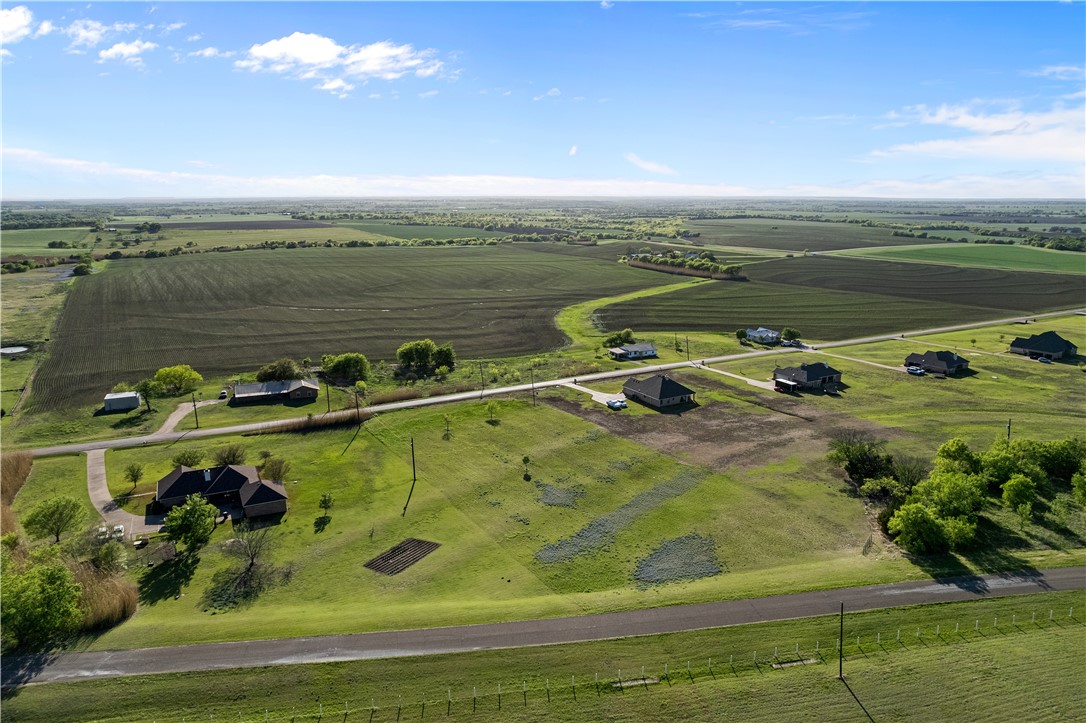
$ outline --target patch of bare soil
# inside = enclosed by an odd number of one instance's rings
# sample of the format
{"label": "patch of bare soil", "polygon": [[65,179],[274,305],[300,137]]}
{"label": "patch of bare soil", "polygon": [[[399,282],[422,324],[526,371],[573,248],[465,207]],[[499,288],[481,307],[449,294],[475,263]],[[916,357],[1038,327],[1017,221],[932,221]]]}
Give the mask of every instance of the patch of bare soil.
{"label": "patch of bare soil", "polygon": [[[898,432],[840,413],[823,411],[795,397],[734,387],[704,377],[674,373],[673,378],[694,389],[719,388],[742,400],[738,403],[725,403],[704,399],[699,406],[680,414],[664,413],[645,415],[618,414],[558,398],[545,398],[548,404],[594,423],[610,432],[692,464],[707,466],[720,472],[730,467],[749,468],[782,461],[797,455],[819,457],[826,452],[828,440],[841,429],[867,429],[881,438],[895,438]],[[764,412],[747,411],[743,408],[748,404],[761,408]]]}

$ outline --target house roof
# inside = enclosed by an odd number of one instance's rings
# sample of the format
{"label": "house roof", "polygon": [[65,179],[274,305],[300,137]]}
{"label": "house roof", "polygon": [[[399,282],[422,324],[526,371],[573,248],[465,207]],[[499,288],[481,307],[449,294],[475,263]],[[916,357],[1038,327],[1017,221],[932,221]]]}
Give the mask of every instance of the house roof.
{"label": "house roof", "polygon": [[206,496],[238,491],[242,486],[251,481],[260,479],[255,467],[248,465],[231,465],[202,469],[194,469],[180,465],[157,482],[157,496],[159,500],[186,497],[192,494],[202,494]]}
{"label": "house roof", "polygon": [[274,481],[257,479],[246,483],[239,490],[239,496],[243,507],[270,502],[278,501],[287,499],[285,488],[282,483]]}
{"label": "house roof", "polygon": [[772,335],[779,335],[780,332],[762,327],[758,327],[757,329],[751,329],[749,328],[746,330],[748,335],[752,334],[761,335],[769,334]]}
{"label": "house roof", "polygon": [[1074,344],[1061,337],[1054,331],[1047,331],[1040,334],[1033,335],[1027,338],[1015,338],[1010,346],[1014,348],[1020,348],[1032,351],[1051,353],[1069,352],[1076,348]]}
{"label": "house roof", "polygon": [[626,344],[617,348],[627,353],[632,352],[637,352],[656,351],[655,345],[651,343],[637,343],[633,344]]}
{"label": "house roof", "polygon": [[798,367],[778,368],[774,370],[774,378],[803,383],[807,383],[842,374],[841,372],[821,362],[802,364]]}
{"label": "house roof", "polygon": [[123,399],[134,399],[138,401],[140,400],[139,392],[131,391],[129,392],[109,393],[104,396],[104,400]]}
{"label": "house roof", "polygon": [[269,396],[286,394],[304,387],[319,391],[319,381],[314,378],[279,381],[236,385],[234,389],[234,396],[239,398],[259,396]]}
{"label": "house roof", "polygon": [[628,389],[658,400],[679,396],[692,395],[695,391],[676,381],[667,376],[657,374],[642,380],[631,378],[626,381],[623,386],[624,390]]}
{"label": "house roof", "polygon": [[931,365],[936,364],[944,365],[948,368],[957,366],[968,365],[969,361],[953,352],[944,350],[936,351],[928,350],[924,354],[914,353],[909,355],[906,359],[906,364],[919,364],[923,363]]}

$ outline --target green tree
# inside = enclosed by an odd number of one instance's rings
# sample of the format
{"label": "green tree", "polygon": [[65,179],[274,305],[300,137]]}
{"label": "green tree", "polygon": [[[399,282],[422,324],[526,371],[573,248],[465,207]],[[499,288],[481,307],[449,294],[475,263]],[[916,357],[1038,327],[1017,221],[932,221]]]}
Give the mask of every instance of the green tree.
{"label": "green tree", "polygon": [[791,327],[784,327],[781,333],[781,337],[783,340],[792,341],[801,338],[800,332],[796,329]]}
{"label": "green tree", "polygon": [[83,276],[90,275],[93,271],[92,265],[85,263],[80,263],[75,266],[72,270],[72,276]]}
{"label": "green tree", "polygon": [[629,327],[621,331],[613,333],[604,339],[603,344],[604,348],[610,348],[632,343],[635,341],[634,333]]}
{"label": "green tree", "polygon": [[234,443],[220,448],[214,451],[212,456],[217,466],[238,465],[244,464],[247,456],[247,451],[243,445]]}
{"label": "green tree", "polygon": [[362,353],[345,353],[338,355],[324,355],[321,360],[321,370],[329,378],[338,382],[352,384],[357,381],[368,381],[371,371],[370,363]]}
{"label": "green tree", "polygon": [[282,358],[263,366],[257,371],[256,378],[258,382],[280,381],[301,379],[305,376],[305,372],[301,366],[293,360],[288,358]]}
{"label": "green tree", "polygon": [[1072,492],[1073,496],[1080,505],[1086,506],[1086,472],[1080,471],[1074,474],[1071,479]]}
{"label": "green tree", "polygon": [[958,550],[968,548],[975,541],[976,533],[976,523],[969,518],[960,517],[939,520],[949,549]]}
{"label": "green tree", "polygon": [[188,365],[183,364],[160,369],[155,373],[154,380],[162,384],[168,394],[179,394],[194,391],[204,378]]}
{"label": "green tree", "polygon": [[319,503],[319,507],[327,513],[334,505],[334,498],[332,494],[328,492],[324,492],[321,496]]}
{"label": "green tree", "polygon": [[735,334],[736,338],[742,342],[746,340],[747,336],[747,331],[744,327],[736,331]]}
{"label": "green tree", "polygon": [[139,393],[145,402],[148,411],[151,411],[151,399],[163,396],[166,392],[166,388],[164,384],[154,379],[143,379],[133,386],[133,390]]}
{"label": "green tree", "polygon": [[142,464],[133,462],[126,466],[125,471],[125,480],[131,484],[134,488],[141,481],[144,475],[144,468]]}
{"label": "green tree", "polygon": [[888,529],[899,546],[914,554],[927,554],[945,552],[949,547],[943,527],[932,510],[924,504],[911,503],[904,505],[895,512],[888,524]]}
{"label": "green tree", "polygon": [[23,521],[23,527],[31,537],[38,538],[53,536],[55,543],[59,543],[62,534],[73,532],[82,525],[87,515],[86,511],[78,500],[68,496],[61,496],[45,500],[35,506]]}
{"label": "green tree", "polygon": [[365,397],[367,389],[367,383],[364,381],[356,381],[354,385],[355,393]]}
{"label": "green tree", "polygon": [[493,400],[489,400],[486,405],[486,409],[488,416],[488,421],[494,421],[496,417],[498,406],[497,402]]}
{"label": "green tree", "polygon": [[845,430],[831,439],[828,459],[842,465],[850,480],[857,485],[862,485],[866,480],[889,476],[892,474],[892,456],[883,452],[885,440],[877,439],[867,432],[859,430]]}
{"label": "green tree", "polygon": [[985,486],[983,479],[977,475],[970,475],[960,472],[947,472],[935,471],[929,477],[914,488],[910,501],[921,502],[933,509],[938,516],[943,518],[960,517],[971,517],[977,513],[984,502]]}
{"label": "green tree", "polygon": [[204,457],[204,451],[197,449],[186,449],[175,454],[171,461],[175,465],[183,466],[191,468],[197,468],[201,463]]}
{"label": "green tree", "polygon": [[82,614],[79,608],[81,586],[75,582],[73,573],[61,562],[50,562],[33,566],[21,574],[5,576],[3,603],[0,613],[3,623],[4,638],[11,644],[28,648],[41,648],[57,642],[76,631],[82,622]]}
{"label": "green tree", "polygon": [[291,467],[290,463],[284,459],[276,457],[272,457],[266,460],[262,468],[262,475],[264,478],[280,482],[289,474]]}
{"label": "green tree", "polygon": [[1005,505],[1012,510],[1017,510],[1024,505],[1032,505],[1036,499],[1037,484],[1035,480],[1023,474],[1013,474],[1002,486],[1002,498]]}
{"label": "green tree", "polygon": [[436,347],[432,363],[436,367],[447,367],[446,375],[450,371],[455,368],[456,362],[456,354],[451,343],[446,343]]}
{"label": "green tree", "polygon": [[435,357],[438,347],[430,338],[403,343],[396,351],[397,360],[402,367],[411,367],[418,368],[427,367],[434,363]]}
{"label": "green tree", "polygon": [[95,554],[94,561],[95,566],[101,570],[108,573],[113,573],[120,572],[125,566],[127,559],[127,552],[125,546],[118,541],[112,540],[100,546]]}
{"label": "green tree", "polygon": [[189,551],[193,551],[206,544],[215,528],[215,521],[218,514],[217,508],[206,500],[202,495],[192,494],[187,497],[184,503],[169,510],[165,517],[166,538],[175,543],[183,543]]}
{"label": "green tree", "polygon": [[952,438],[940,446],[936,452],[935,463],[936,470],[959,471],[968,474],[975,474],[981,471],[981,466],[979,456],[970,450],[966,442],[959,438]]}

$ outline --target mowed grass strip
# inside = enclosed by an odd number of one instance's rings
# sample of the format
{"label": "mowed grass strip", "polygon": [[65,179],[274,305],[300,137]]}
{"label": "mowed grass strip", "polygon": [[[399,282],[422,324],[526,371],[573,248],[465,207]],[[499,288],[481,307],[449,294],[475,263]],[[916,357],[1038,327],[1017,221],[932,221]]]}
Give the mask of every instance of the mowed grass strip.
{"label": "mowed grass strip", "polygon": [[915,243],[915,239],[892,236],[892,229],[863,226],[859,224],[784,220],[778,219],[721,219],[717,220],[699,220],[686,223],[684,228],[701,234],[696,240],[706,244],[718,244],[726,246],[775,249],[794,251],[810,250],[814,252],[887,245],[901,245]]}
{"label": "mowed grass strip", "polygon": [[878,294],[912,300],[919,316],[924,306],[935,303],[960,304],[1013,312],[1036,312],[1080,307],[1084,302],[1082,276],[950,266],[935,266],[844,257],[834,255],[775,260],[751,267],[747,274],[752,280],[833,290]]}
{"label": "mowed grass strip", "polygon": [[[836,679],[838,622],[835,616],[610,641],[398,659],[298,665],[53,683],[26,687],[4,700],[6,721],[104,721],[205,719],[299,721],[350,718],[378,721],[441,719],[499,721],[780,720],[782,710],[801,720],[865,720],[864,709],[875,720],[976,720],[978,710],[997,720],[1073,720],[1086,705],[1081,651],[1086,640],[1080,609],[1086,600],[1080,591],[847,614],[845,668],[849,689]],[[781,662],[809,659],[817,662],[783,669],[771,668],[775,649]],[[621,691],[613,685],[620,672],[628,686]],[[762,662],[756,668],[753,661],[756,650]]]}
{"label": "mowed grass strip", "polygon": [[75,246],[86,241],[88,246],[94,242],[95,234],[85,227],[4,230],[0,236],[0,255],[5,259],[16,256],[58,256],[65,257],[74,253],[80,253],[79,249],[59,248],[49,248],[48,244],[56,240]]}
{"label": "mowed grass strip", "polygon": [[552,319],[560,308],[586,299],[670,283],[674,277],[589,258],[531,253],[517,246],[422,249],[409,248],[305,249],[199,255],[113,262],[102,273],[77,280],[59,323],[51,354],[38,375],[32,404],[41,410],[94,402],[119,381],[134,382],[163,366],[187,362],[206,376],[224,376],[283,356],[319,358],[324,353],[363,351],[373,360],[392,358],[403,341],[426,337],[453,343],[460,357],[521,355],[556,348],[565,340]]}
{"label": "mowed grass strip", "polygon": [[885,260],[910,261],[921,263],[1033,271],[1086,274],[1086,254],[1074,252],[1015,245],[977,244],[941,244],[890,248],[868,249],[841,252],[841,256],[858,256]]}

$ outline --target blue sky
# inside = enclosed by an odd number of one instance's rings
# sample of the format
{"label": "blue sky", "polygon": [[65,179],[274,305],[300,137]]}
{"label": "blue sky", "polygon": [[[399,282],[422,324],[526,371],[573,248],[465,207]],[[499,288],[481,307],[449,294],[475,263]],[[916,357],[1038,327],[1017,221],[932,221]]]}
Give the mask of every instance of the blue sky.
{"label": "blue sky", "polygon": [[0,11],[2,54],[3,198],[502,195],[1003,197],[1082,197],[1086,192],[1086,39],[1086,4],[1075,3],[657,3],[616,1],[548,3],[5,3]]}

